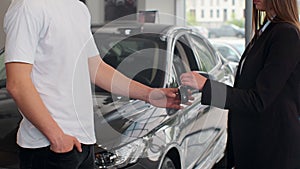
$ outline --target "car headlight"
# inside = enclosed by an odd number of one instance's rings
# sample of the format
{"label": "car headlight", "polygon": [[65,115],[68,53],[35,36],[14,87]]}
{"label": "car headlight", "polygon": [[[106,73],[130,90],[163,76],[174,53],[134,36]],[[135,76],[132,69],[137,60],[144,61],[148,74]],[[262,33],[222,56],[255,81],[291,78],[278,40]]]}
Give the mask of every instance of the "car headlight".
{"label": "car headlight", "polygon": [[120,148],[115,150],[115,154],[117,155],[117,159],[115,163],[116,165],[121,166],[125,166],[129,164],[137,162],[138,158],[140,158],[143,154],[146,147],[146,144],[144,140],[142,139],[138,139]]}
{"label": "car headlight", "polygon": [[138,139],[128,144],[111,151],[112,152],[102,152],[96,153],[96,162],[95,162],[99,167],[100,168],[104,168],[117,167],[117,168],[126,166],[126,165],[134,163],[142,156],[144,152],[146,147],[146,143],[144,139]]}

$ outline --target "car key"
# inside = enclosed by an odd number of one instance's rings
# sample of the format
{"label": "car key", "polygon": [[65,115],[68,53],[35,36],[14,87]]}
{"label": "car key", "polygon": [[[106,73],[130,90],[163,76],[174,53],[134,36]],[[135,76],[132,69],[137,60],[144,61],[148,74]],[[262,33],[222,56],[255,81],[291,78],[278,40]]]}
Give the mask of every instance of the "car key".
{"label": "car key", "polygon": [[186,86],[179,86],[178,91],[179,97],[180,95],[181,103],[183,104],[187,103],[189,100],[188,91],[188,87]]}

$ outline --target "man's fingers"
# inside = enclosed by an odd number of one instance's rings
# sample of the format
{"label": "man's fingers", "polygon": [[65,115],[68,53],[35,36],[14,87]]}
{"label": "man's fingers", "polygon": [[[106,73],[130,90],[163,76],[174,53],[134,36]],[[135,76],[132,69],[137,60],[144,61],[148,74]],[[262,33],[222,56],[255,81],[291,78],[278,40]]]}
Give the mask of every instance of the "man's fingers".
{"label": "man's fingers", "polygon": [[[158,93],[159,91],[159,96],[162,97],[174,98],[176,97],[178,92],[178,88],[161,88],[157,90],[155,94],[157,95],[156,98],[158,95],[157,91]],[[159,99],[161,99],[160,97]]]}
{"label": "man's fingers", "polygon": [[81,144],[75,137],[74,139],[74,144],[78,151],[81,152],[82,152],[82,149]]}
{"label": "man's fingers", "polygon": [[168,91],[166,92],[165,93],[167,97],[175,98],[177,93],[178,93],[178,88],[167,88]]}
{"label": "man's fingers", "polygon": [[173,106],[169,106],[169,108],[174,109],[182,109],[183,107],[184,106],[176,105],[171,105]]}
{"label": "man's fingers", "polygon": [[191,103],[190,101],[183,104],[190,106],[188,105],[192,105],[192,101]]}

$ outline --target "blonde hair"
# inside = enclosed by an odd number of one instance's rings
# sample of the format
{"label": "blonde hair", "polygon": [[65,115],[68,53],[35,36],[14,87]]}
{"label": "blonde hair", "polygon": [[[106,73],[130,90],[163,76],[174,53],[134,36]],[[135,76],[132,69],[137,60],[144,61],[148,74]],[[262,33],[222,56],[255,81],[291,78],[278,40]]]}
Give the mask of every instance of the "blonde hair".
{"label": "blonde hair", "polygon": [[265,0],[266,6],[266,11],[260,11],[256,9],[254,3],[253,6],[253,12],[252,25],[254,33],[257,33],[258,29],[262,26],[262,24],[266,19],[270,19],[273,17],[268,11],[272,10],[275,12],[276,16],[272,21],[273,22],[284,22],[289,23],[293,25],[300,31],[299,15],[298,11],[298,7],[297,0]]}

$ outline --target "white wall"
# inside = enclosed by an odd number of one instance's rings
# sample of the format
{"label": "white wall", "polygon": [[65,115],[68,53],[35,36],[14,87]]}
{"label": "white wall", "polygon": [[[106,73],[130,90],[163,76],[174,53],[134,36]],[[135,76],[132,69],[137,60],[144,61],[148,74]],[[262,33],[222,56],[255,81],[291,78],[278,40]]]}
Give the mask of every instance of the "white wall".
{"label": "white wall", "polygon": [[176,19],[176,24],[179,25],[186,25],[186,0],[176,0],[175,9],[175,15],[177,16]]}
{"label": "white wall", "polygon": [[0,48],[4,47],[5,41],[5,35],[3,29],[3,22],[4,16],[10,3],[10,0],[0,0]]}
{"label": "white wall", "polygon": [[140,10],[156,10],[158,11],[159,23],[166,24],[172,24],[181,25],[185,25],[185,0],[138,0],[139,5],[141,2],[141,6],[138,6],[139,11]]}
{"label": "white wall", "polygon": [[99,24],[104,23],[104,0],[87,0],[86,3],[89,9],[92,16],[92,24]]}
{"label": "white wall", "polygon": [[175,15],[175,7],[174,0],[146,0],[145,5],[145,10],[156,10],[158,11],[159,21],[160,23],[167,24],[175,24],[176,20]]}

